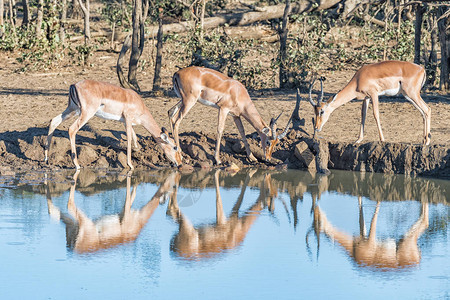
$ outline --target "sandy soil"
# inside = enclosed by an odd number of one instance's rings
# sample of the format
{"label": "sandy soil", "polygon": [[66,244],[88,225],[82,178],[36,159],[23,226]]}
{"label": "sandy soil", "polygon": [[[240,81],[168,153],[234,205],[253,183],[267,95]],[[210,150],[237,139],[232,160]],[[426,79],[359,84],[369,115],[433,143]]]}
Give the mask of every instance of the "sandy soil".
{"label": "sandy soil", "polygon": [[[92,59],[96,63],[94,67],[84,70],[80,67],[70,67],[57,71],[21,74],[13,71],[19,67],[14,58],[6,53],[0,54],[0,106],[0,137],[9,134],[37,134],[31,128],[40,128],[43,135],[51,119],[66,108],[69,85],[83,79],[94,79],[119,84],[115,71],[116,53],[97,52]],[[383,131],[387,142],[394,142],[420,144],[423,137],[423,121],[419,112],[402,97],[387,98],[383,97],[380,104],[380,112]],[[353,101],[335,111],[322,131],[321,136],[329,141],[352,142],[356,140],[359,132],[361,101]],[[285,112],[279,121],[279,126],[283,127],[295,105],[295,90],[262,90],[249,92],[264,120],[268,123],[272,117],[283,111]],[[450,96],[433,93],[423,93],[422,96],[432,109],[432,121],[431,126],[432,144],[450,145]],[[169,128],[167,110],[178,101],[170,85],[172,72],[169,70],[164,73],[163,84],[168,96],[153,97],[148,91],[152,85],[152,77],[146,74],[140,74],[140,85],[143,91],[144,100],[159,125]],[[213,138],[216,131],[217,113],[214,109],[198,103],[183,121],[180,128],[181,132],[202,132]],[[116,139],[125,137],[123,124],[116,122],[93,118],[78,135],[89,137],[108,137]],[[327,98],[341,89],[352,76],[355,70],[324,74],[327,79],[324,89]],[[378,135],[370,106],[366,123],[365,142],[378,141]],[[303,101],[300,110],[301,115],[305,120],[305,130],[312,133],[312,123],[313,111],[308,101]],[[231,117],[227,119],[226,131],[238,137],[238,132]],[[61,125],[54,136],[67,136],[66,132],[73,119]],[[149,136],[143,127],[136,127],[137,135]],[[249,124],[245,124],[247,135],[255,131]],[[301,95],[306,100],[306,94]]]}

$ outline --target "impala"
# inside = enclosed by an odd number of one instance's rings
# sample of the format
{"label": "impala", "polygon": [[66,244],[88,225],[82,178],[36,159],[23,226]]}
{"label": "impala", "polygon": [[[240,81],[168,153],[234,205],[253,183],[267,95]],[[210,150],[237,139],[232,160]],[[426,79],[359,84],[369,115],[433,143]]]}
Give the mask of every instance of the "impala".
{"label": "impala", "polygon": [[181,153],[176,146],[165,130],[160,128],[145,105],[141,97],[134,91],[106,83],[89,80],[84,80],[70,86],[69,95],[68,106],[63,112],[52,119],[49,128],[45,150],[45,161],[48,162],[48,152],[54,131],[60,123],[76,114],[80,117],[69,127],[69,136],[71,147],[72,159],[77,169],[80,168],[77,158],[75,142],[76,134],[94,115],[109,120],[116,120],[125,123],[127,139],[127,164],[133,170],[131,159],[131,141],[134,140],[135,147],[137,148],[137,137],[131,125],[142,125],[146,128],[156,141],[170,161],[177,165],[182,163]]}
{"label": "impala", "polygon": [[[261,140],[261,146],[266,160],[271,158],[272,152],[276,143],[286,135],[290,121],[288,123],[283,133],[277,135],[275,127],[277,119],[272,119],[270,129],[264,122],[250,98],[247,90],[241,83],[217,71],[211,69],[200,67],[192,66],[180,70],[175,73],[173,77],[173,83],[175,92],[181,100],[168,111],[171,127],[177,147],[180,148],[179,139],[179,125],[182,120],[197,101],[205,105],[219,109],[218,118],[217,137],[214,157],[217,164],[221,163],[219,155],[221,138],[223,133],[226,118],[229,112],[233,115],[233,119],[238,129],[243,141],[248,158],[252,161],[256,161],[256,159],[250,150],[245,134],[244,128],[241,119],[242,116],[254,127],[260,136]],[[270,151],[265,151],[268,146]]]}
{"label": "impala", "polygon": [[255,171],[248,173],[237,200],[232,209],[231,215],[227,217],[223,208],[219,185],[219,178],[220,170],[216,170],[214,174],[214,181],[216,193],[216,221],[211,224],[205,224],[198,226],[194,226],[186,216],[181,211],[178,205],[176,187],[170,199],[167,210],[167,214],[171,216],[179,225],[179,231],[173,238],[171,244],[171,250],[179,256],[189,260],[195,260],[205,258],[210,258],[227,250],[233,249],[241,244],[263,209],[277,194],[277,189],[273,187],[270,174],[265,174],[262,183],[259,196],[253,205],[244,212],[240,212],[240,208],[242,204],[247,185]]}
{"label": "impala", "polygon": [[413,266],[419,264],[421,255],[418,245],[418,239],[425,231],[429,227],[428,202],[422,202],[421,214],[418,219],[398,242],[391,240],[378,240],[376,236],[376,229],[379,210],[380,206],[380,202],[377,203],[372,219],[368,236],[366,236],[366,232],[365,223],[362,206],[362,200],[359,196],[359,206],[360,236],[353,236],[342,231],[337,228],[330,223],[325,215],[318,206],[315,207],[314,214],[314,222],[317,233],[323,232],[331,239],[341,245],[354,260],[361,266],[388,269],[394,269],[404,267]]}
{"label": "impala", "polygon": [[309,97],[310,103],[314,107],[315,115],[314,128],[316,132],[320,132],[334,110],[355,98],[363,101],[361,112],[361,124],[359,137],[355,143],[359,143],[363,140],[364,134],[364,127],[369,101],[372,100],[373,112],[378,129],[379,136],[381,141],[385,140],[382,132],[379,114],[379,101],[378,97],[383,95],[392,96],[396,95],[400,93],[419,110],[422,115],[424,123],[424,144],[429,145],[431,137],[430,131],[431,117],[431,109],[420,96],[420,91],[426,80],[425,71],[423,67],[412,63],[401,61],[385,61],[364,66],[358,71],[355,74],[348,84],[338,93],[327,101],[323,101],[323,88],[321,80],[321,95],[316,103],[312,100],[311,91],[314,82],[310,85]]}
{"label": "impala", "polygon": [[174,185],[178,180],[179,175],[176,171],[168,175],[157,191],[147,204],[137,210],[131,208],[136,196],[136,184],[131,190],[131,177],[127,175],[126,182],[126,196],[124,205],[120,214],[112,215],[105,215],[95,220],[90,219],[76,204],[75,199],[75,193],[78,175],[80,171],[78,169],[74,176],[74,182],[70,189],[69,198],[67,206],[68,214],[61,212],[59,208],[53,204],[48,185],[47,188],[47,202],[49,215],[53,218],[61,221],[65,224],[67,245],[70,249],[79,254],[95,252],[103,249],[107,249],[122,244],[134,241],[152,216],[159,204],[161,199],[166,195],[171,193]]}

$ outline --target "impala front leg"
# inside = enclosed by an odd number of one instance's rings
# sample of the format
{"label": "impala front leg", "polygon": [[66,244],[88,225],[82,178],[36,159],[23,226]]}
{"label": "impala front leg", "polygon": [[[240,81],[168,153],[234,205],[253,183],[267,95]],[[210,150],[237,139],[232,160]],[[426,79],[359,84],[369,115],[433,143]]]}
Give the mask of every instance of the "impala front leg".
{"label": "impala front leg", "polygon": [[359,137],[355,143],[359,143],[363,140],[364,136],[364,130],[365,122],[368,106],[370,99],[371,98],[365,98],[363,101],[363,103],[361,111],[361,122],[360,133]]}
{"label": "impala front leg", "polygon": [[132,122],[126,118],[125,121],[126,126],[127,144],[127,163],[131,170],[135,169],[134,168],[132,164],[131,157],[131,149],[132,137],[134,132],[132,128]]}
{"label": "impala front leg", "polygon": [[246,152],[247,156],[251,162],[257,162],[257,160],[251,151],[247,140],[245,135],[245,131],[241,120],[240,117],[234,116],[233,115],[233,119],[238,129],[245,147]]}
{"label": "impala front leg", "polygon": [[219,152],[220,152],[220,144],[225,124],[227,113],[228,115],[229,109],[219,108],[218,119],[217,137],[216,144],[215,153],[214,157],[217,165],[220,165],[221,163]]}
{"label": "impala front leg", "polygon": [[374,93],[374,94],[371,95],[373,110],[374,117],[377,125],[379,135],[381,142],[383,142],[385,141],[384,136],[382,132],[381,124],[379,116],[379,104],[378,95]]}

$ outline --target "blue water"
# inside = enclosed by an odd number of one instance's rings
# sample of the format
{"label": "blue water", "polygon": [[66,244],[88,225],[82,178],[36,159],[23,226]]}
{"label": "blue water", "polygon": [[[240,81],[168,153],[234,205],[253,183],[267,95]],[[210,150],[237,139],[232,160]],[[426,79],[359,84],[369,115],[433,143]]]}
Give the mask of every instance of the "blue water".
{"label": "blue water", "polygon": [[[320,177],[299,171],[242,171],[234,175],[223,172],[195,172],[191,174],[181,174],[170,171],[133,173],[127,178],[126,174],[84,171],[77,175],[76,186],[70,173],[20,174],[15,178],[0,176],[0,299],[214,299],[354,299],[445,299],[450,297],[449,209],[450,181],[334,171],[330,177]],[[349,249],[378,249],[373,259],[363,259],[345,249],[340,235],[348,237]],[[374,215],[377,221],[372,247],[365,247]],[[128,202],[134,198],[131,214],[122,214],[128,190]],[[223,204],[223,218],[216,217],[216,203]],[[232,214],[233,208],[241,195],[242,202],[236,213]],[[365,225],[366,231],[361,238],[361,224]],[[67,208],[70,200],[77,212]],[[407,242],[416,233],[418,241]],[[409,262],[408,267],[399,263],[401,259]],[[91,235],[86,228],[97,229]],[[406,248],[405,254],[398,253],[402,247]],[[361,212],[365,220],[360,223]]]}

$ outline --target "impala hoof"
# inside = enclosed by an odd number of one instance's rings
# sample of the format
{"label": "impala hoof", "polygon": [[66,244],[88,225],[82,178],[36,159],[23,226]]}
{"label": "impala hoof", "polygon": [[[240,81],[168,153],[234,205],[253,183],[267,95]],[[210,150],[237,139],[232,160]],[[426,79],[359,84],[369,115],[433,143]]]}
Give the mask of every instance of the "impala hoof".
{"label": "impala hoof", "polygon": [[248,157],[249,161],[252,162],[258,162],[258,161],[254,155],[253,154],[252,152]]}

